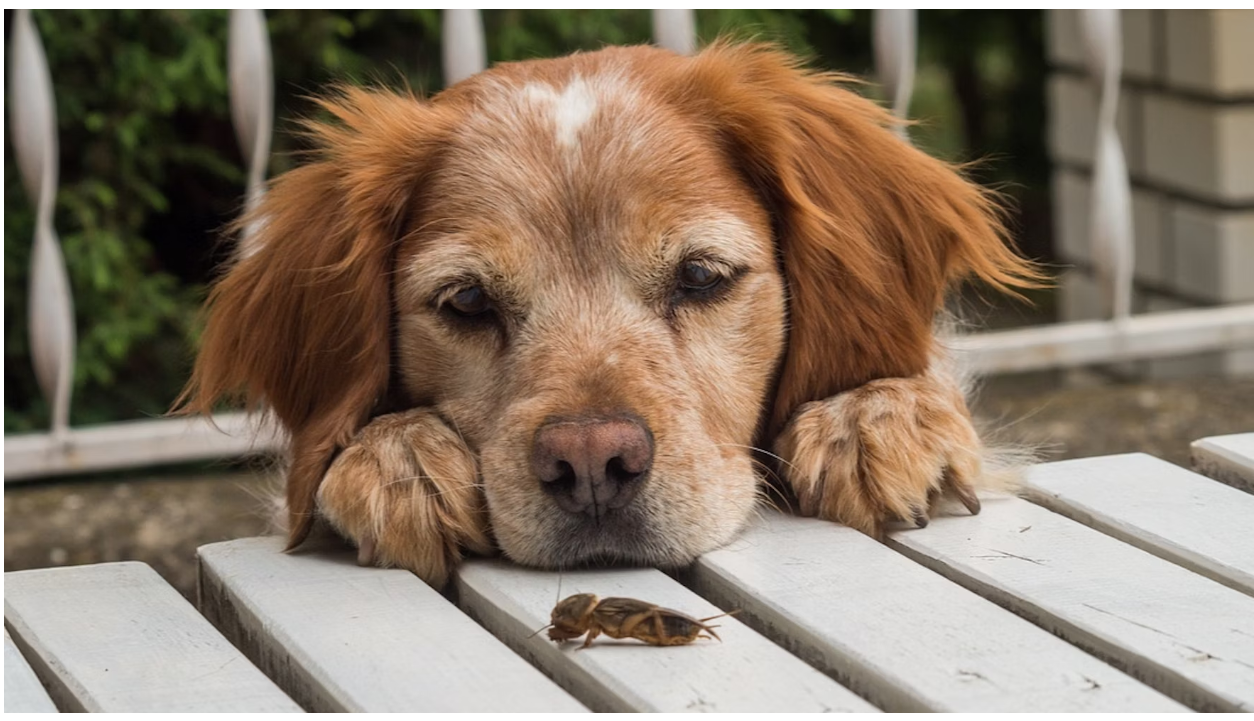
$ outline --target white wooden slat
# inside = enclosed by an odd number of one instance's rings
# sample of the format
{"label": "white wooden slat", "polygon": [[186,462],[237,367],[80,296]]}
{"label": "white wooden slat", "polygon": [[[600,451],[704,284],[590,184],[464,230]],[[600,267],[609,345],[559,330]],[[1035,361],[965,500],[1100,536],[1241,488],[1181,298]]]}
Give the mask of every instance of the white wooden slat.
{"label": "white wooden slat", "polygon": [[1146,454],[1128,454],[1036,465],[1025,477],[1024,490],[1029,499],[1050,509],[1247,594],[1254,595],[1254,536],[1248,529],[1254,518],[1254,497]]}
{"label": "white wooden slat", "polygon": [[284,555],[279,538],[252,538],[200,547],[201,611],[310,711],[428,712],[581,711],[586,709],[413,574],[402,570],[358,567],[353,554],[344,548],[321,547]]}
{"label": "white wooden slat", "polygon": [[1019,372],[1182,355],[1210,350],[1227,350],[1254,346],[1254,303],[1174,311],[1133,316],[1122,321],[1086,321],[966,335],[946,339],[946,344],[956,352],[971,372],[983,374]]}
{"label": "white wooden slat", "polygon": [[1187,709],[1062,640],[851,529],[834,523],[768,512],[731,546],[704,555],[694,567],[690,584],[704,596],[722,605],[742,608],[741,617],[887,711],[1038,712],[1181,711]]}
{"label": "white wooden slat", "polygon": [[57,710],[47,692],[40,683],[34,672],[19,651],[6,629],[4,636],[4,713],[56,713]]}
{"label": "white wooden slat", "polygon": [[1254,433],[1242,433],[1201,439],[1191,444],[1192,460],[1194,467],[1203,474],[1244,491],[1254,493]]}
{"label": "white wooden slat", "polygon": [[875,711],[874,707],[731,617],[712,621],[722,641],[700,640],[685,646],[655,647],[633,640],[618,641],[601,636],[589,649],[577,650],[582,641],[555,645],[544,633],[530,635],[548,623],[559,594],[594,593],[601,597],[631,597],[700,618],[716,615],[721,611],[658,570],[648,569],[581,570],[559,573],[527,569],[499,560],[475,560],[464,564],[456,576],[460,604],[477,620],[596,711],[708,711],[725,712],[768,711]]}
{"label": "white wooden slat", "polygon": [[891,533],[887,543],[896,549],[1091,652],[1198,711],[1234,711],[1254,709],[1254,599],[1020,498],[988,499],[980,516],[935,519],[927,528]]}
{"label": "white wooden slat", "polygon": [[68,711],[119,712],[297,712],[301,710],[151,569],[143,563],[128,562],[5,573],[5,625],[61,709]]}
{"label": "white wooden slat", "polygon": [[271,426],[243,413],[214,415],[212,422],[199,416],[193,417],[121,422],[101,426],[72,429],[61,439],[47,434],[6,436],[4,440],[4,476],[6,484],[60,474],[81,473],[265,453],[279,450],[283,444],[283,435]]}

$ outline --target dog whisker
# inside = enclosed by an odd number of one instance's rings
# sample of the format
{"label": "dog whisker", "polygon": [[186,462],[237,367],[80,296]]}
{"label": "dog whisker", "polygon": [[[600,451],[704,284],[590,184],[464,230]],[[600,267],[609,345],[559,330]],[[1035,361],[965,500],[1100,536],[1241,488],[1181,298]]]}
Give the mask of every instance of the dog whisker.
{"label": "dog whisker", "polygon": [[418,475],[405,476],[399,477],[378,485],[381,488],[387,488],[396,485],[418,481],[430,481],[442,487],[441,493],[468,488],[483,488],[483,483],[478,481],[470,483],[461,483],[449,484],[454,478],[433,476],[426,474],[416,474]]}
{"label": "dog whisker", "polygon": [[715,443],[716,447],[732,447],[741,448],[765,455],[778,461],[790,469],[796,468],[793,464],[779,455],[757,446],[731,443]]}

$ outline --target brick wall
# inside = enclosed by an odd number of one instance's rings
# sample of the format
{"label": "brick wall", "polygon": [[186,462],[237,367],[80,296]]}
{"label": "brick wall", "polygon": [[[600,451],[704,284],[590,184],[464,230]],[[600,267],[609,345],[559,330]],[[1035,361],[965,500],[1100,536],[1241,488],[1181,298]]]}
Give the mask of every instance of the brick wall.
{"label": "brick wall", "polygon": [[[1134,313],[1254,301],[1254,10],[1124,10],[1121,14],[1123,37],[1123,74],[1117,123],[1132,181],[1133,217],[1136,256]],[[1060,305],[1061,321],[1098,318],[1101,307],[1091,271],[1088,220],[1097,95],[1085,69],[1078,10],[1047,10],[1048,53],[1052,68],[1049,83],[1049,146],[1052,159],[1056,248],[1070,268],[1062,278]],[[1122,370],[1159,378],[1197,373],[1254,374],[1254,351],[1246,350],[1137,364]]]}

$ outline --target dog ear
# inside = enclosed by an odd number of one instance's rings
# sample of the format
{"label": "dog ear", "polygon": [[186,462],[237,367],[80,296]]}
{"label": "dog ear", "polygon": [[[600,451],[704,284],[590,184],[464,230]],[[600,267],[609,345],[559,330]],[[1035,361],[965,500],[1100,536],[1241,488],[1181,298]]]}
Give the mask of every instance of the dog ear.
{"label": "dog ear", "polygon": [[305,128],[317,147],[313,161],[276,179],[256,210],[236,223],[235,229],[255,228],[250,244],[210,293],[200,351],[191,379],[175,406],[182,412],[210,412],[222,397],[243,401],[250,407],[269,406],[290,432],[292,457],[288,475],[289,548],[300,544],[312,526],[316,490],[333,457],[367,421],[387,392],[391,349],[391,283],[394,248],[415,202],[413,198],[449,120],[446,112],[388,92],[347,89],[319,104],[339,122],[307,122]]}
{"label": "dog ear", "polygon": [[789,296],[789,339],[766,432],[774,436],[801,403],[822,399],[878,378],[911,376],[924,372],[933,349],[932,325],[949,283],[971,273],[1001,291],[1038,285],[1043,276],[1008,247],[993,195],[961,177],[956,168],[924,154],[893,134],[893,116],[876,104],[838,86],[846,77],[804,70],[794,57],[768,46],[716,43],[685,64],[683,79],[671,85],[683,93],[676,106],[697,108],[701,121],[716,128],[723,145],[764,200],[772,216]]}

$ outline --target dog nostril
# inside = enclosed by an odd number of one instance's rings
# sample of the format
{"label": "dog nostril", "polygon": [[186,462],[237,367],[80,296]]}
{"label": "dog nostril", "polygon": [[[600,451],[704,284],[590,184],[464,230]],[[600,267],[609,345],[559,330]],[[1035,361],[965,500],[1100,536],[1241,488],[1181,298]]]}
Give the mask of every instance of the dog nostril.
{"label": "dog nostril", "polygon": [[532,447],[531,466],[544,491],[564,510],[573,513],[586,513],[599,518],[606,511],[625,507],[639,491],[650,471],[654,449],[652,435],[645,423],[631,417],[577,417],[547,420],[537,431]]}
{"label": "dog nostril", "polygon": [[570,495],[574,492],[577,481],[577,475],[571,464],[563,460],[558,460],[555,466],[556,475],[548,478],[541,478],[543,488],[547,493],[555,495]]}
{"label": "dog nostril", "polygon": [[609,460],[606,466],[606,476],[608,480],[620,485],[626,485],[637,479],[643,474],[640,472],[633,472],[628,469],[626,463],[622,457],[617,456]]}

